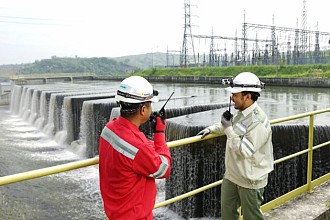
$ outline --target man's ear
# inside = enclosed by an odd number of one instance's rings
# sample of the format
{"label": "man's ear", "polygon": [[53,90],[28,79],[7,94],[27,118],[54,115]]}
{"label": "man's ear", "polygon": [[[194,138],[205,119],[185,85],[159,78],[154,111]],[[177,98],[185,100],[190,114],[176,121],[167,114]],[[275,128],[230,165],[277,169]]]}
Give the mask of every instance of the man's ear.
{"label": "man's ear", "polygon": [[246,94],[247,99],[252,99],[252,94],[249,92],[247,93]]}
{"label": "man's ear", "polygon": [[144,105],[143,104],[140,108],[139,112],[141,113],[139,114],[143,116],[146,112],[146,106]]}

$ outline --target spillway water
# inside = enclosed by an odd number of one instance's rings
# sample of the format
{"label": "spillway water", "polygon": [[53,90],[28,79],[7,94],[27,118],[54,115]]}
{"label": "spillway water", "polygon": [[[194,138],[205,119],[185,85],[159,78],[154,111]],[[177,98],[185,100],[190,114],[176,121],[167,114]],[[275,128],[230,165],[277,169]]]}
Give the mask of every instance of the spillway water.
{"label": "spillway water", "polygon": [[[110,118],[111,110],[117,106],[113,98],[109,97],[120,82],[105,82],[99,83],[85,82],[76,84],[68,83],[37,85],[28,85],[24,87],[15,87],[10,107],[1,107],[0,124],[0,175],[2,176],[79,160],[96,155],[97,151],[98,132]],[[0,187],[0,201],[4,204],[0,206],[0,219],[54,219],[104,219],[103,211],[98,186],[98,171],[97,166],[90,167]],[[167,104],[168,116],[186,126],[206,126],[218,120],[222,112],[227,109],[229,93],[223,90],[223,86],[195,84],[169,84],[155,83],[155,88],[160,91],[160,97],[162,101],[154,105],[154,109],[159,109],[171,92],[175,91],[174,98]],[[258,104],[264,109],[271,119],[297,114],[324,108],[330,108],[330,92],[326,89],[269,87],[263,92]],[[154,209],[156,219],[162,220],[171,219],[184,219],[176,213],[167,208]],[[165,181],[157,181],[160,190],[156,201],[161,201],[165,199]],[[329,124],[330,115],[315,116],[315,124]],[[54,123],[49,126],[51,132],[45,131],[45,126]],[[307,120],[297,120],[297,124],[305,123]],[[192,172],[192,176],[201,175]],[[214,168],[208,167],[209,172]],[[206,111],[203,113],[195,113],[200,111]]]}
{"label": "spillway water", "polygon": [[[97,167],[89,167],[85,169],[77,170],[22,182],[3,186],[0,187],[0,219],[16,220],[25,219],[56,219],[60,220],[67,219],[104,219],[100,197],[98,190],[98,184]],[[0,171],[2,176],[33,170],[65,163],[72,161],[82,160],[81,158],[57,143],[35,127],[31,125],[18,116],[12,115],[8,108],[0,107],[0,161]]]}

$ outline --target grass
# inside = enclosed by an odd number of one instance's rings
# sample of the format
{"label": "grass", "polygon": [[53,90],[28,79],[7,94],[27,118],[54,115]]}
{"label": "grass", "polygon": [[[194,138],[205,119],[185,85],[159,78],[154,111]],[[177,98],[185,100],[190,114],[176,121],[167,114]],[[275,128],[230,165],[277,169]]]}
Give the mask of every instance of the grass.
{"label": "grass", "polygon": [[239,66],[217,67],[201,67],[179,68],[154,68],[145,70],[141,72],[134,73],[143,76],[197,76],[220,77],[232,77],[242,72],[251,72],[255,73],[258,77],[263,78],[276,78],[280,77],[285,78],[330,78],[330,64],[315,64],[313,65],[297,65],[269,66],[271,65],[263,66]]}

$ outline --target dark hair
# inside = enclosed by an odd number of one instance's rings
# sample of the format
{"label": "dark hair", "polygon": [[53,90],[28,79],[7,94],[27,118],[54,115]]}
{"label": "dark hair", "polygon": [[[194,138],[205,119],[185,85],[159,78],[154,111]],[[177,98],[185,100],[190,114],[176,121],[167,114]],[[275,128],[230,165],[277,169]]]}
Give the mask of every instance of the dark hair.
{"label": "dark hair", "polygon": [[259,96],[260,98],[260,93],[258,92],[245,91],[241,92],[244,94],[242,95],[245,95],[249,93],[251,94],[251,98],[253,101],[257,101],[258,99]]}
{"label": "dark hair", "polygon": [[146,105],[146,103],[151,103],[148,101],[149,102],[135,103],[129,103],[120,101],[119,103],[120,107],[120,113],[122,117],[127,118],[133,115],[137,112],[138,112],[140,108],[144,105]]}

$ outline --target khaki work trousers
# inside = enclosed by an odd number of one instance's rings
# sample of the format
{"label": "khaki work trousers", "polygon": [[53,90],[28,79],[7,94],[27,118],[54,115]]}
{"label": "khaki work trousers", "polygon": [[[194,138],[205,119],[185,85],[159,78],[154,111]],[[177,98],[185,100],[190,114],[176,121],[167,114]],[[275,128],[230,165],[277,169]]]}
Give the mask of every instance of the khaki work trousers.
{"label": "khaki work trousers", "polygon": [[261,204],[263,200],[263,196],[264,188],[258,189],[250,189],[241,187],[228,180],[224,178],[221,187],[221,220],[239,220],[239,207],[241,207],[243,218],[245,220],[263,220],[264,217],[260,209]]}

